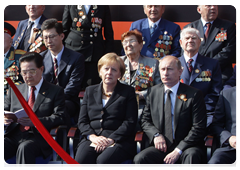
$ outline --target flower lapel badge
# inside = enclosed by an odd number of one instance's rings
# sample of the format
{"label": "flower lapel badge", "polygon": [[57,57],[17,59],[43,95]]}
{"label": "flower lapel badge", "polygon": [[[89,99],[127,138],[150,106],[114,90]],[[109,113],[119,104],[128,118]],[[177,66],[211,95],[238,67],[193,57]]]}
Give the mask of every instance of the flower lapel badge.
{"label": "flower lapel badge", "polygon": [[177,97],[180,99],[184,101],[187,101],[186,95],[185,94],[181,94]]}

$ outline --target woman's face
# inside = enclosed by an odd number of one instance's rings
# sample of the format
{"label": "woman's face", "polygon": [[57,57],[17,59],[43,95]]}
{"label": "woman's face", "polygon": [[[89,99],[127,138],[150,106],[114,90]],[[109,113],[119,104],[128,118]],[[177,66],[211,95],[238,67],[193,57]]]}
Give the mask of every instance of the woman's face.
{"label": "woman's face", "polygon": [[141,44],[139,44],[135,35],[131,35],[126,37],[125,37],[122,43],[123,45],[124,50],[126,55],[128,56],[129,55],[135,55],[140,54],[141,50],[143,46],[142,42]]}
{"label": "woman's face", "polygon": [[100,71],[100,75],[102,79],[103,83],[109,85],[109,84],[113,84],[117,83],[118,78],[122,77],[121,76],[120,67],[118,63],[114,62],[112,63],[105,64],[101,67]]}

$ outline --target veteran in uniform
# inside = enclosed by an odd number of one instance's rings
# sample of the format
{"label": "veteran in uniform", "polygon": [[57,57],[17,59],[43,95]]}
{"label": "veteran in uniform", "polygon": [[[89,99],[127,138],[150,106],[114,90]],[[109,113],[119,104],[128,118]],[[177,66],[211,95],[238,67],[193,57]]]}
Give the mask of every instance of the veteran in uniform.
{"label": "veteran in uniform", "polygon": [[181,82],[201,90],[203,94],[206,106],[206,110],[208,114],[208,126],[212,120],[212,114],[209,112],[213,112],[217,103],[220,92],[222,88],[222,84],[221,71],[220,66],[218,61],[204,56],[198,53],[199,47],[201,43],[201,38],[200,33],[197,29],[188,27],[182,30],[180,36],[180,44],[184,52],[184,53],[179,59],[181,63],[184,68],[180,78]]}
{"label": "veteran in uniform", "polygon": [[[126,55],[121,57],[123,59],[126,69],[125,68],[125,73],[122,78],[121,81],[122,83],[130,85],[135,88],[135,91],[139,100],[139,105],[138,116],[140,120],[140,118],[142,111],[143,108],[146,103],[145,104],[145,100],[147,93],[147,89],[152,86],[161,83],[160,75],[158,67],[159,63],[159,61],[155,59],[143,56],[140,53],[143,46],[142,34],[137,30],[135,29],[136,30],[128,31],[122,34],[121,41]],[[137,129],[138,130],[140,129],[140,125]]]}
{"label": "veteran in uniform", "polygon": [[23,20],[19,22],[13,41],[13,45],[15,49],[21,49],[25,51],[41,53],[40,52],[47,50],[43,42],[41,28],[42,23],[47,19],[43,14],[45,7],[44,5],[26,5],[25,9],[29,17],[28,19]]}
{"label": "veteran in uniform", "polygon": [[[13,37],[16,31],[14,27],[8,23],[6,22],[4,22],[4,76],[10,77],[14,83],[18,85],[23,83],[23,81],[22,76],[18,73],[20,73],[19,59],[23,53],[24,55],[25,53],[25,51],[19,49],[15,50],[13,46],[12,48],[12,35]],[[6,95],[9,88],[9,86],[6,80],[4,78],[4,96]]]}
{"label": "veteran in uniform", "polygon": [[198,29],[200,33],[201,37],[205,37],[202,40],[201,45],[199,49],[199,53],[204,56],[218,60],[221,68],[223,85],[232,75],[232,62],[236,62],[236,27],[235,23],[225,20],[218,18],[218,5],[199,5],[197,8],[198,13],[201,15],[201,19],[194,21],[185,27],[192,27]]}
{"label": "veteran in uniform", "polygon": [[165,10],[165,6],[163,5],[144,5],[144,12],[147,16],[148,18],[138,20],[132,23],[130,29],[131,30],[137,29],[138,30],[142,33],[143,39],[143,47],[141,53],[142,55],[153,58],[160,59],[165,56],[168,55],[172,55],[178,57],[180,56],[181,52],[181,48],[179,44],[179,37],[180,29],[179,25],[169,21],[162,18],[162,14],[163,14]]}
{"label": "veteran in uniform", "polygon": [[[113,42],[114,44],[113,35],[113,31],[111,22],[111,18],[109,6],[101,5],[65,5],[62,21],[65,37],[66,37],[65,42],[66,47],[75,51],[79,52],[85,56],[85,75],[83,81],[82,87],[84,90],[86,86],[97,84],[101,81],[100,77],[98,76],[97,65],[98,60],[105,54],[109,52],[113,52]],[[102,29],[104,27],[104,34],[105,40],[103,40]]]}

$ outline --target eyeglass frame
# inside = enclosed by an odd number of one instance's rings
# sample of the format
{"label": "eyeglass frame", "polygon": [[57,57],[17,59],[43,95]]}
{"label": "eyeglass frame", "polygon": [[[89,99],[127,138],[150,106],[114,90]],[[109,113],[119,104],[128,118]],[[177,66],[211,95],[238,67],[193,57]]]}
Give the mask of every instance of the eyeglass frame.
{"label": "eyeglass frame", "polygon": [[47,36],[43,36],[44,41],[45,41],[49,39],[53,39],[57,36],[61,34],[54,34]]}
{"label": "eyeglass frame", "polygon": [[[30,74],[28,75],[35,76],[36,75],[37,69],[29,69],[31,70],[21,70],[20,74],[24,77],[27,76],[28,72]],[[23,73],[23,71],[27,72],[25,73]]]}
{"label": "eyeglass frame", "polygon": [[126,40],[122,41],[122,45],[125,46],[129,43],[132,44],[136,42],[138,42],[138,41],[134,39],[129,39],[131,40]]}

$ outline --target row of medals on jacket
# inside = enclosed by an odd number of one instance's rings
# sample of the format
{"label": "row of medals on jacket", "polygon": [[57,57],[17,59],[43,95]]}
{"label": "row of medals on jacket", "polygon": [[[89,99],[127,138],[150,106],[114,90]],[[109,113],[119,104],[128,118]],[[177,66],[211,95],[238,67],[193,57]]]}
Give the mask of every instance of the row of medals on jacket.
{"label": "row of medals on jacket", "polygon": [[[94,28],[94,36],[97,37],[97,33],[100,28],[101,30],[102,19],[96,18],[94,18],[95,9],[97,9],[97,5],[93,5],[93,9],[88,12],[91,12],[92,20],[91,18],[92,25],[92,29],[91,27],[90,31],[93,31]],[[82,5],[78,5],[78,10],[81,10],[78,12],[78,16],[79,14],[80,18],[75,17],[73,20],[75,23],[76,21],[77,31],[81,31],[81,28],[83,20],[86,19],[86,15],[84,15],[84,12],[82,10],[83,6]]]}

